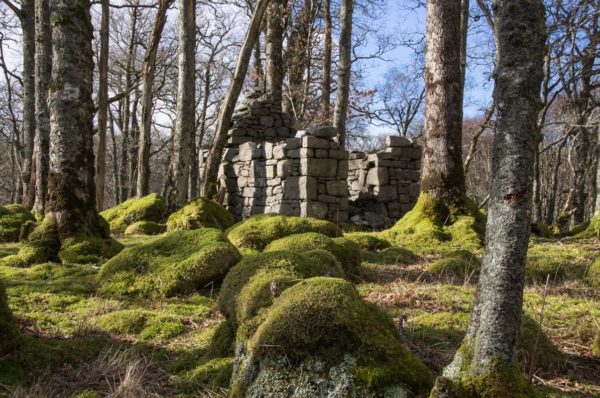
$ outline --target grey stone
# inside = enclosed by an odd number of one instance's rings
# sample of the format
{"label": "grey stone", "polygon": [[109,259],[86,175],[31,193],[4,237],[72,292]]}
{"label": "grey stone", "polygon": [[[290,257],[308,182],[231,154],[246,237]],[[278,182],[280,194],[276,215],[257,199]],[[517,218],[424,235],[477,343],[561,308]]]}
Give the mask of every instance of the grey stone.
{"label": "grey stone", "polygon": [[373,192],[377,200],[381,202],[390,202],[395,200],[398,198],[396,186],[388,185],[382,186],[375,186]]}
{"label": "grey stone", "polygon": [[367,179],[366,181],[368,185],[384,185],[388,183],[388,172],[387,168],[376,167],[369,170],[367,175]]}
{"label": "grey stone", "polygon": [[388,136],[386,139],[386,145],[389,147],[405,147],[410,146],[412,145],[411,141],[403,137],[399,136]]}
{"label": "grey stone", "polygon": [[329,149],[329,141],[325,139],[320,138],[311,136],[304,136],[302,139],[302,147],[305,148],[312,148]]}
{"label": "grey stone", "polygon": [[331,126],[311,126],[309,129],[310,134],[316,137],[327,138],[332,138],[337,136],[337,129]]}
{"label": "grey stone", "polygon": [[347,183],[346,181],[328,181],[327,184],[327,192],[329,195],[338,196],[340,197],[347,196],[348,192],[348,188]]}
{"label": "grey stone", "polygon": [[289,177],[283,181],[282,185],[284,198],[293,200],[298,199],[313,200],[317,199],[317,186],[315,177],[302,176],[300,177]]}
{"label": "grey stone", "polygon": [[322,219],[326,217],[328,209],[327,204],[321,202],[311,201],[306,202],[302,202],[300,205],[300,216],[305,217],[309,217],[320,218]]}
{"label": "grey stone", "polygon": [[301,158],[300,167],[300,174],[317,177],[334,177],[337,172],[337,160],[331,159]]}
{"label": "grey stone", "polygon": [[239,159],[242,161],[249,161],[263,157],[264,157],[263,147],[253,142],[245,142],[239,146]]}
{"label": "grey stone", "polygon": [[274,122],[274,118],[271,116],[266,115],[260,117],[260,124],[265,127],[273,127]]}

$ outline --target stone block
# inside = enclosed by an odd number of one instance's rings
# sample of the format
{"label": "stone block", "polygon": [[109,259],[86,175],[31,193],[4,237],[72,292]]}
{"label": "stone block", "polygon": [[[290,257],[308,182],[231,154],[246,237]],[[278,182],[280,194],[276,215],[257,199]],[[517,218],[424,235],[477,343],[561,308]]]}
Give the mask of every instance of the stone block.
{"label": "stone block", "polygon": [[312,148],[317,149],[315,148],[324,149],[329,149],[330,147],[330,143],[328,140],[321,138],[310,136],[306,136],[302,137],[302,147],[305,148]]}
{"label": "stone block", "polygon": [[389,202],[397,200],[398,196],[397,194],[397,190],[396,186],[390,185],[385,185],[381,186],[375,186],[373,190],[373,194],[375,195],[377,201],[382,202]]}
{"label": "stone block", "polygon": [[279,160],[285,158],[285,151],[283,147],[283,145],[275,145],[273,148],[273,158]]}
{"label": "stone block", "polygon": [[289,177],[292,173],[292,161],[288,160],[280,160],[277,164],[277,166],[276,175],[281,178]]}
{"label": "stone block", "polygon": [[316,137],[327,138],[332,138],[337,136],[337,129],[331,126],[311,126],[309,129],[309,133],[314,136]]}
{"label": "stone block", "polygon": [[412,145],[411,141],[406,138],[399,136],[388,136],[386,139],[386,145],[389,147],[407,147]]}
{"label": "stone block", "polygon": [[316,158],[325,159],[330,157],[329,155],[329,151],[324,149],[316,149],[314,150],[315,156]]}
{"label": "stone block", "polygon": [[348,162],[344,160],[340,160],[339,162],[338,160],[337,176],[339,179],[346,180],[348,179]]}
{"label": "stone block", "polygon": [[273,127],[274,123],[274,118],[271,116],[266,115],[260,117],[260,122],[261,126],[268,127]]}
{"label": "stone block", "polygon": [[239,146],[239,157],[240,161],[250,161],[254,159],[258,159],[264,157],[264,152],[262,146],[256,143],[252,142],[245,142]]}
{"label": "stone block", "polygon": [[321,202],[310,201],[306,202],[302,202],[300,205],[300,216],[305,217],[311,217],[318,218],[322,219],[326,217],[328,209],[327,204]]}
{"label": "stone block", "polygon": [[315,177],[302,176],[300,177],[289,177],[282,182],[283,194],[283,198],[286,200],[315,200],[317,197],[317,185]]}
{"label": "stone block", "polygon": [[287,151],[288,150],[293,149],[297,149],[301,147],[302,145],[302,140],[298,138],[289,138],[291,139],[287,139],[284,144]]}
{"label": "stone block", "polygon": [[344,181],[328,181],[327,184],[327,194],[340,197],[344,197],[348,195],[348,188],[347,183],[344,179]]}
{"label": "stone block", "polygon": [[301,158],[300,163],[300,174],[302,175],[316,177],[334,177],[337,172],[337,160],[333,159],[325,159],[305,158]]}
{"label": "stone block", "polygon": [[384,185],[388,183],[388,172],[387,168],[380,167],[376,167],[369,170],[367,176],[367,185]]}

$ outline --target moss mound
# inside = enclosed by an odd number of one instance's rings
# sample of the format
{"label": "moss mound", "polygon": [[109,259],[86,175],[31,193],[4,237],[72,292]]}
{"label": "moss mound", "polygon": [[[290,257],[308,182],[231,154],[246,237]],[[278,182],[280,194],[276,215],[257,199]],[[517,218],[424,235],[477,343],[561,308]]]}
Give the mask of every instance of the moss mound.
{"label": "moss mound", "polygon": [[291,217],[274,214],[265,214],[251,217],[233,226],[227,233],[229,239],[237,248],[258,251],[262,251],[270,242],[290,235],[308,232],[316,232],[331,237],[341,236],[342,234],[339,228],[334,224],[328,221],[311,218]]}
{"label": "moss mound", "polygon": [[392,245],[386,240],[382,238],[375,235],[375,233],[367,233],[357,232],[355,233],[348,233],[344,235],[344,237],[357,243],[363,250],[372,251],[377,251],[385,249]]}
{"label": "moss mound", "polygon": [[230,357],[228,358],[219,358],[211,360],[198,366],[186,375],[186,380],[189,384],[211,388],[225,388],[229,387],[230,380],[233,372],[234,358]]}
{"label": "moss mound", "polygon": [[446,253],[439,259],[428,266],[428,271],[433,274],[448,276],[452,278],[458,278],[463,279],[470,276],[481,268],[481,262],[478,257],[468,250],[457,250]]}
{"label": "moss mound", "polygon": [[19,331],[8,305],[6,293],[3,282],[0,279],[0,355],[2,355],[9,351],[16,343],[19,335]]}
{"label": "moss mound", "polygon": [[120,335],[132,335],[136,336],[142,340],[150,340],[159,339],[164,340],[173,338],[182,334],[185,330],[185,326],[177,315],[161,314],[151,311],[134,309],[110,312],[95,319],[91,324],[103,330]]}
{"label": "moss mound", "polygon": [[485,217],[470,200],[465,199],[462,207],[458,209],[448,207],[424,193],[421,193],[415,207],[407,213],[390,229],[382,232],[381,236],[393,242],[416,247],[426,247],[434,250],[441,245],[445,245],[449,247],[464,248],[470,250],[480,249],[485,231]]}
{"label": "moss mound", "polygon": [[147,243],[126,249],[103,265],[99,274],[102,292],[114,295],[165,296],[193,293],[211,284],[220,282],[230,269],[239,261],[241,256],[235,247],[229,243],[221,231],[214,229],[204,228],[190,231],[176,231],[158,237]]}
{"label": "moss mound", "polygon": [[31,212],[26,208],[18,204],[8,204],[10,205],[0,206],[0,243],[18,242],[20,235],[22,225],[29,221],[35,222],[35,218]]}
{"label": "moss mound", "polygon": [[591,263],[589,267],[585,276],[585,280],[589,282],[593,285],[596,286],[600,286],[600,256],[599,256]]}
{"label": "moss mound", "polygon": [[361,262],[361,254],[359,246],[354,242],[342,237],[338,238],[334,238],[315,232],[306,232],[308,233],[296,234],[272,241],[264,250],[266,252],[283,251],[302,252],[319,249],[327,251],[334,255],[340,263],[348,275],[357,275]]}
{"label": "moss mound", "polygon": [[416,262],[418,258],[412,251],[398,246],[393,246],[379,251],[375,251],[363,252],[363,259],[367,262],[375,264],[396,265],[401,265],[412,264]]}
{"label": "moss mound", "polygon": [[215,201],[202,197],[200,197],[188,203],[178,211],[170,215],[167,221],[167,231],[182,230],[187,230],[205,227],[214,228],[224,230],[232,226],[235,222],[233,215],[220,204]]}
{"label": "moss mound", "polygon": [[343,270],[333,255],[323,250],[315,250],[304,253],[284,252],[274,252],[262,253],[245,258],[229,271],[223,282],[218,301],[219,308],[226,317],[236,324],[240,324],[244,320],[257,314],[260,309],[270,306],[273,302],[273,289],[277,290],[276,295],[305,278],[317,276],[344,276]]}
{"label": "moss mound", "polygon": [[125,230],[124,235],[157,235],[165,232],[166,228],[165,224],[161,224],[151,221],[138,221],[128,226]]}
{"label": "moss mound", "polygon": [[100,215],[109,222],[112,233],[123,233],[129,225],[139,221],[151,221],[159,223],[165,218],[166,206],[165,199],[156,193],[154,193],[141,198],[132,198],[114,207],[101,212]]}
{"label": "moss mound", "polygon": [[55,219],[47,216],[29,235],[17,254],[6,257],[0,261],[0,264],[8,266],[22,267],[49,262],[56,262],[80,264],[100,263],[114,256],[122,250],[123,245],[111,238],[106,221],[99,216],[89,225],[82,226],[76,231],[62,238]]}
{"label": "moss mound", "polygon": [[[342,383],[356,384],[364,387],[367,392],[386,392],[388,388],[398,386],[406,389],[403,396],[426,394],[431,387],[432,377],[427,368],[421,361],[403,348],[391,319],[374,306],[364,303],[352,284],[341,279],[317,277],[305,280],[286,290],[270,309],[248,342],[248,349],[254,361],[260,362],[260,371],[264,373],[265,365],[284,356],[288,362],[287,371],[292,372],[297,365],[318,358],[322,361],[321,365],[327,376],[327,368],[347,361],[348,356],[355,358],[355,362],[349,361],[350,373],[353,380],[346,380]],[[233,397],[244,389],[238,378],[234,378]]]}
{"label": "moss mound", "polygon": [[580,231],[576,230],[571,232],[576,233],[576,237],[581,238],[600,238],[600,213],[598,213],[590,220],[589,224],[585,225]]}

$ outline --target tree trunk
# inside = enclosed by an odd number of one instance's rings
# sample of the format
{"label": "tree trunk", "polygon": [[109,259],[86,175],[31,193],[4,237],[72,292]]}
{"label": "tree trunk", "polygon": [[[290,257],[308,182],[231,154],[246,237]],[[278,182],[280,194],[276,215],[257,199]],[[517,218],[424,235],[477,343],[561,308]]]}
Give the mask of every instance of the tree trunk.
{"label": "tree trunk", "polygon": [[35,124],[36,129],[35,138],[35,157],[36,163],[35,168],[36,172],[35,183],[35,199],[33,209],[40,214],[44,214],[46,197],[47,192],[49,139],[50,129],[49,113],[47,103],[47,92],[50,79],[52,60],[52,43],[50,21],[50,12],[48,0],[37,0],[35,4],[35,33],[36,41],[35,64],[35,115],[36,119]]}
{"label": "tree trunk", "polygon": [[346,121],[348,110],[349,97],[350,93],[352,44],[352,26],[354,0],[341,0],[340,11],[340,18],[341,22],[339,42],[339,60],[337,90],[337,96],[334,113],[334,118],[333,125],[337,130],[340,148],[345,149],[346,133]]}
{"label": "tree trunk", "polygon": [[525,265],[529,237],[534,153],[537,145],[536,129],[537,117],[540,107],[540,87],[543,76],[543,60],[545,52],[545,30],[544,7],[542,0],[494,0],[497,52],[494,97],[497,108],[496,133],[493,146],[493,171],[492,186],[486,231],[486,246],[473,313],[467,333],[452,362],[438,379],[431,397],[491,396],[498,397],[528,396],[527,385],[514,379],[522,377],[515,363],[515,349],[520,329]]}
{"label": "tree trunk", "polygon": [[432,0],[427,2],[426,35],[426,87],[423,162],[421,185],[422,192],[447,205],[458,204],[460,207],[466,193],[464,173],[462,162],[462,101],[461,32],[461,0]]}
{"label": "tree trunk", "polygon": [[139,89],[134,89],[134,99],[132,107],[130,137],[129,154],[129,170],[128,174],[129,178],[128,183],[128,194],[129,198],[137,196],[136,195],[138,164],[138,146],[140,133],[140,129],[138,121],[138,108],[140,93]]}
{"label": "tree trunk", "polygon": [[266,92],[271,95],[274,105],[281,109],[282,99],[283,77],[283,9],[282,0],[271,0],[268,11],[267,20],[266,47]]}
{"label": "tree trunk", "polygon": [[110,122],[109,127],[111,136],[113,160],[112,161],[113,171],[112,169],[113,177],[113,184],[114,194],[113,192],[114,204],[115,206],[121,202],[120,196],[119,179],[118,156],[118,152],[114,126],[115,123],[114,118],[112,113],[109,108],[109,112]]}
{"label": "tree trunk", "polygon": [[24,153],[23,160],[22,176],[23,192],[23,205],[32,209],[35,198],[35,185],[31,185],[34,145],[36,128],[35,127],[35,57],[35,0],[22,0],[21,5],[20,21],[22,26],[23,64],[23,73],[22,77],[23,83],[23,149]]}
{"label": "tree trunk", "polygon": [[550,193],[548,199],[546,213],[546,225],[554,225],[556,206],[556,198],[558,187],[558,181],[560,166],[562,162],[562,151],[564,147],[567,142],[566,138],[559,146],[557,152],[556,162],[553,169],[550,189]]}
{"label": "tree trunk", "polygon": [[461,105],[464,101],[464,92],[466,72],[467,62],[467,52],[468,30],[468,22],[470,11],[470,0],[461,0],[461,52],[460,56],[461,68]]}
{"label": "tree trunk", "polygon": [[202,194],[207,197],[215,196],[217,192],[217,186],[218,170],[227,138],[227,133],[231,123],[231,118],[233,114],[237,100],[242,89],[252,52],[254,46],[260,33],[260,26],[266,9],[270,0],[258,0],[241,48],[239,52],[233,77],[229,90],[221,106],[217,127],[204,172],[202,187]]}
{"label": "tree trunk", "polygon": [[331,0],[324,0],[325,23],[322,74],[323,73],[321,91],[321,110],[323,119],[325,124],[328,124],[331,117],[330,112],[331,90],[331,74],[332,52],[332,27],[331,4]]}
{"label": "tree trunk", "polygon": [[102,14],[100,32],[100,50],[98,70],[99,74],[98,103],[98,110],[97,114],[98,126],[98,143],[96,161],[96,203],[99,211],[104,210],[104,197],[106,169],[106,137],[108,110],[108,68],[110,9],[109,0],[101,0]]}
{"label": "tree trunk", "polygon": [[596,216],[600,215],[600,126],[596,126],[597,137],[596,142],[596,152],[595,175],[595,192],[594,211],[594,215]]}
{"label": "tree trunk", "polygon": [[177,110],[169,175],[167,193],[167,208],[169,212],[176,210],[187,201],[189,177],[190,147],[190,141],[195,124],[195,18],[195,0],[179,0],[179,70]]}
{"label": "tree trunk", "polygon": [[142,79],[143,84],[142,99],[142,124],[138,148],[137,196],[142,197],[149,194],[150,162],[151,136],[152,120],[153,94],[153,86],[156,67],[156,58],[159,44],[166,20],[166,12],[174,0],[160,0],[158,10],[144,59]]}
{"label": "tree trunk", "polygon": [[253,49],[254,67],[252,74],[252,78],[254,82],[254,86],[257,88],[263,88],[263,72],[261,56],[261,51],[260,38],[258,38]]}
{"label": "tree trunk", "polygon": [[[533,184],[533,203],[532,223],[540,223],[543,221],[542,214],[542,197],[541,174],[541,168],[539,153],[539,139],[534,152],[533,167],[534,171]],[[536,135],[539,137],[542,135]]]}

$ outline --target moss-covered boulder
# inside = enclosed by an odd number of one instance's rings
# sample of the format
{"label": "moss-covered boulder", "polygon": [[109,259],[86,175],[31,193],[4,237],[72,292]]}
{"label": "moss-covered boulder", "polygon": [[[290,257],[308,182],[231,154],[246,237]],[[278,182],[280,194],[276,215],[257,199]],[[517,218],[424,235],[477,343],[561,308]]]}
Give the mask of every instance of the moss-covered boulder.
{"label": "moss-covered boulder", "polygon": [[579,231],[573,231],[578,238],[596,238],[600,239],[600,213],[598,213],[590,220],[589,224],[587,224],[583,230]]}
{"label": "moss-covered boulder", "polygon": [[270,306],[276,296],[286,289],[306,278],[318,276],[343,276],[344,272],[335,257],[328,252],[321,250],[314,250],[303,253],[287,252],[282,251],[263,253],[247,257],[241,261],[228,273],[223,282],[218,300],[219,310],[233,323],[237,325],[247,319],[256,315],[260,309]]}
{"label": "moss-covered boulder", "polygon": [[357,243],[363,250],[370,251],[377,251],[385,249],[391,246],[390,242],[376,235],[379,234],[378,233],[354,232],[356,233],[348,233],[344,235],[344,237]]}
{"label": "moss-covered boulder", "polygon": [[227,273],[241,258],[237,249],[230,244],[222,232],[216,229],[204,228],[188,231],[176,231],[158,237],[146,243],[126,249],[103,265],[99,274],[102,292],[114,295],[162,296],[189,294],[221,281]]}
{"label": "moss-covered boulder", "polygon": [[127,235],[157,235],[163,233],[166,229],[166,225],[151,221],[139,221],[130,225],[125,229],[124,234]]}
{"label": "moss-covered boulder", "polygon": [[585,276],[586,281],[595,286],[600,286],[600,256],[599,256],[591,263],[589,267]]}
{"label": "moss-covered boulder", "polygon": [[89,223],[67,233],[60,231],[55,220],[47,215],[29,235],[17,254],[6,257],[0,261],[0,265],[22,267],[49,262],[57,262],[79,264],[98,264],[114,256],[122,250],[123,245],[111,238],[107,222],[101,217],[96,214],[96,218]]}
{"label": "moss-covered boulder", "polygon": [[169,216],[167,223],[167,231],[182,230],[187,230],[205,227],[214,228],[224,230],[232,226],[235,222],[234,216],[218,202],[202,197],[200,197],[188,203],[179,210]]}
{"label": "moss-covered boulder", "polygon": [[392,228],[381,233],[382,237],[397,244],[434,251],[443,246],[473,250],[480,249],[485,231],[485,216],[477,209],[475,204],[468,199],[464,199],[463,204],[460,208],[449,207],[422,192],[417,202],[413,209],[404,215]]}
{"label": "moss-covered boulder", "polygon": [[468,250],[456,250],[443,254],[441,258],[430,264],[427,269],[430,273],[442,276],[446,276],[452,278],[456,278],[463,279],[471,276],[479,270],[481,266],[481,262],[478,257]]}
{"label": "moss-covered boulder", "polygon": [[319,249],[327,251],[334,255],[338,260],[348,275],[357,275],[361,262],[361,254],[360,247],[354,242],[342,237],[334,238],[315,232],[309,232],[305,233],[291,235],[271,242],[264,250],[266,252],[283,251],[302,252]]}
{"label": "moss-covered boulder", "polygon": [[432,377],[427,367],[418,359],[402,347],[398,334],[391,320],[377,308],[364,302],[352,284],[341,279],[317,277],[305,280],[286,290],[265,314],[245,341],[238,341],[234,371],[230,393],[230,397],[254,397],[275,396],[298,397],[412,397],[426,395],[432,384]]}
{"label": "moss-covered boulder", "polygon": [[5,288],[1,279],[0,281],[0,355],[4,354],[14,347],[17,341],[19,335],[19,331],[8,305]]}
{"label": "moss-covered boulder", "polygon": [[92,321],[92,325],[102,330],[119,335],[130,335],[135,336],[143,340],[152,340],[156,339],[167,340],[181,335],[185,330],[185,326],[180,317],[172,314],[158,313],[150,310],[132,309],[111,312],[98,317]]}
{"label": "moss-covered boulder", "polygon": [[139,198],[132,198],[114,207],[101,212],[100,215],[108,221],[110,225],[110,230],[114,233],[123,233],[129,225],[133,224],[139,221],[150,221],[158,223],[162,222],[165,216],[166,208],[166,203],[163,197],[155,193]]}
{"label": "moss-covered boulder", "polygon": [[331,237],[337,237],[342,236],[341,230],[334,224],[328,221],[313,218],[291,217],[274,214],[265,214],[251,217],[235,225],[227,231],[227,236],[234,245],[242,250],[253,251],[262,251],[270,242],[290,235],[308,232],[316,232]]}
{"label": "moss-covered boulder", "polygon": [[22,225],[29,221],[31,222],[35,222],[35,216],[26,208],[18,204],[8,204],[10,205],[0,206],[0,243],[18,242],[19,240]]}

